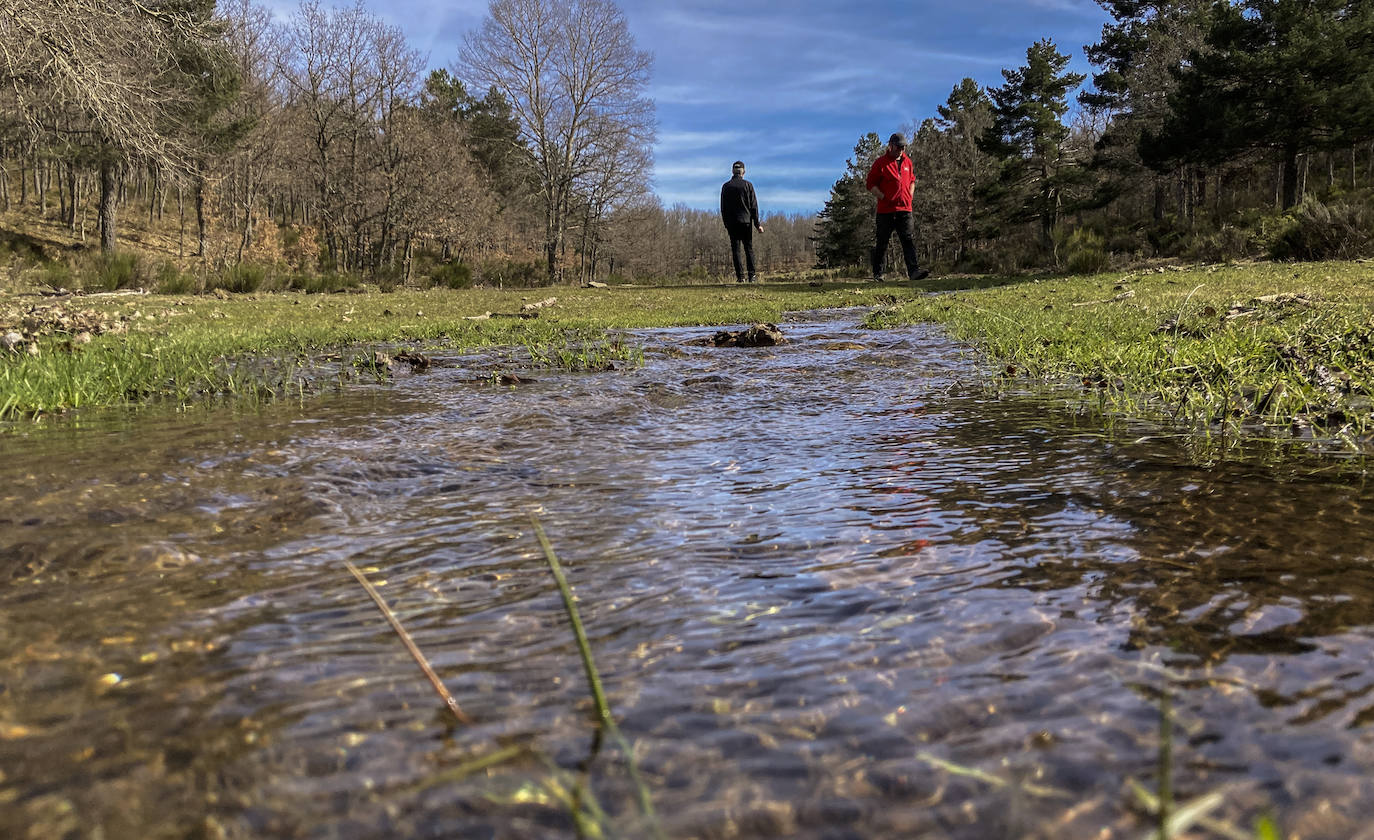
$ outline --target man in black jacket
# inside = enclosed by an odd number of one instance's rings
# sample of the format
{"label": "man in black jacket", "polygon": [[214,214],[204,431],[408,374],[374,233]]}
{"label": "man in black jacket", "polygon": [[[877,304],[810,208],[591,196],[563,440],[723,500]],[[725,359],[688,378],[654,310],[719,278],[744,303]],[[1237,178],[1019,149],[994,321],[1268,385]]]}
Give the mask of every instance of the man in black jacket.
{"label": "man in black jacket", "polygon": [[732,178],[723,185],[721,191],[721,216],[730,238],[732,258],[737,282],[744,282],[746,277],[740,253],[742,247],[747,265],[747,278],[749,282],[757,282],[752,236],[754,230],[762,232],[763,228],[759,220],[757,199],[752,183],[744,179],[745,166],[740,160],[732,164]]}

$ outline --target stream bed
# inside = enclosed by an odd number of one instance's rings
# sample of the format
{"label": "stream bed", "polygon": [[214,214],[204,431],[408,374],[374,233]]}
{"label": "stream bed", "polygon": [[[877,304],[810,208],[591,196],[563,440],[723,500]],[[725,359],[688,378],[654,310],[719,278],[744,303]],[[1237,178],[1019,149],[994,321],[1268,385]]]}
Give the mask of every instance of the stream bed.
{"label": "stream bed", "polygon": [[[781,347],[716,349],[693,344],[713,329],[637,330],[644,366],[595,374],[521,369],[519,386],[494,385],[498,356],[436,357],[434,369],[295,405],[158,411],[13,429],[0,440],[0,838],[56,838],[642,838],[1144,838],[1154,823],[1143,798],[1171,784],[1176,805],[1210,795],[1209,819],[1188,837],[1254,836],[1254,821],[1268,815],[1286,838],[1374,838],[1374,491],[1352,471],[1282,470],[1256,458],[1199,463],[1180,436],[1125,424],[1107,429],[1060,398],[992,388],[978,358],[931,326],[868,332],[853,312],[794,315]],[[632,750],[639,783],[615,739],[599,736],[583,663],[531,517],[545,530],[575,594],[612,712]],[[457,724],[345,563],[372,580],[471,720]],[[572,798],[594,815],[578,827]]]}

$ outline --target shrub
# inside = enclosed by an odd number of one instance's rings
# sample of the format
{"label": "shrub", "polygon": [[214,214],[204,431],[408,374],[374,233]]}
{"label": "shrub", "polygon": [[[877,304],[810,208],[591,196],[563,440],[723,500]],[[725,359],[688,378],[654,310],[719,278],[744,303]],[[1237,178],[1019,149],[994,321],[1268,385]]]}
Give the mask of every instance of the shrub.
{"label": "shrub", "polygon": [[23,234],[12,232],[0,231],[0,261],[16,263],[21,266],[48,264],[50,260],[44,252],[42,246]]}
{"label": "shrub", "polygon": [[996,256],[992,251],[976,248],[970,248],[965,250],[963,255],[955,267],[958,272],[980,274],[993,273],[998,267]]}
{"label": "shrub", "polygon": [[470,288],[473,284],[473,276],[471,268],[462,262],[454,261],[437,265],[430,275],[431,286],[442,286],[452,289],[463,289]]}
{"label": "shrub", "polygon": [[232,293],[252,293],[261,289],[267,277],[267,271],[263,266],[250,263],[241,263],[225,268],[214,285]]}
{"label": "shrub", "polygon": [[71,265],[65,261],[52,262],[43,268],[41,275],[43,282],[55,289],[66,289],[72,287],[74,273]]}
{"label": "shrub", "polygon": [[1145,232],[1147,240],[1153,250],[1153,257],[1177,255],[1181,250],[1184,240],[1184,233],[1176,228],[1171,218],[1151,225]]}
{"label": "shrub", "polygon": [[1251,239],[1249,232],[1230,224],[1222,224],[1219,230],[1213,233],[1201,234],[1194,238],[1188,250],[1188,256],[1194,260],[1208,262],[1231,262],[1248,256]]}
{"label": "shrub", "polygon": [[678,272],[670,281],[674,283],[686,285],[719,282],[721,278],[712,276],[705,266],[697,265]]}
{"label": "shrub", "polygon": [[1368,255],[1374,251],[1374,234],[1370,231],[1371,215],[1365,206],[1339,203],[1328,206],[1317,200],[1307,200],[1283,216],[1269,249],[1272,259],[1321,260],[1351,258]]}
{"label": "shrub", "polygon": [[1121,255],[1132,258],[1139,256],[1150,247],[1146,239],[1140,231],[1124,229],[1111,231],[1107,239],[1105,247],[1108,253],[1114,255]]}
{"label": "shrub", "polygon": [[182,272],[174,262],[167,260],[161,263],[155,272],[154,289],[158,294],[175,295],[191,294],[195,292],[198,285],[194,276]]}
{"label": "shrub", "polygon": [[293,270],[306,274],[313,273],[319,266],[321,249],[319,245],[317,232],[314,227],[292,225],[278,230],[280,237],[280,252],[282,257]]}
{"label": "shrub", "polygon": [[1067,270],[1075,274],[1093,274],[1102,272],[1109,267],[1109,256],[1106,250],[1104,237],[1088,228],[1077,228],[1067,236],[1061,249]]}
{"label": "shrub", "polygon": [[128,253],[101,254],[94,260],[93,282],[85,284],[85,288],[109,291],[140,288],[151,284],[144,265],[136,254]]}
{"label": "shrub", "polygon": [[308,294],[332,293],[357,288],[361,285],[360,279],[354,275],[332,271],[317,275],[311,274],[298,275],[290,279],[289,287],[298,289]]}
{"label": "shrub", "polygon": [[488,263],[480,267],[479,275],[483,284],[502,286],[530,287],[548,285],[549,281],[544,263],[537,261],[524,262],[512,260]]}
{"label": "shrub", "polygon": [[285,261],[285,256],[282,245],[282,239],[279,228],[271,218],[255,219],[253,229],[253,238],[244,256],[246,260],[254,262],[274,265]]}
{"label": "shrub", "polygon": [[403,285],[405,277],[404,267],[392,265],[382,265],[373,270],[372,279],[377,285],[379,290],[384,293],[394,292],[398,288]]}

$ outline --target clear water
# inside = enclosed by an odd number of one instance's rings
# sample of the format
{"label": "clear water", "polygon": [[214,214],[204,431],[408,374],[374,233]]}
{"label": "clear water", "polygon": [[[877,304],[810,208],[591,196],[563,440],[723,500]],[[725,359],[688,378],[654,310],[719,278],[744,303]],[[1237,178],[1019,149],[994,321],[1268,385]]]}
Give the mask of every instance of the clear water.
{"label": "clear water", "polygon": [[[779,348],[715,350],[689,344],[712,329],[636,332],[648,355],[643,369],[590,374],[520,371],[536,381],[512,388],[477,383],[497,361],[458,357],[428,373],[294,407],[165,413],[14,432],[0,442],[0,836],[20,838],[577,837],[564,792],[597,802],[606,836],[652,837],[620,750],[594,735],[594,712],[573,637],[529,516],[538,515],[574,587],[610,703],[634,753],[664,836],[675,838],[1137,837],[1152,825],[1129,785],[1158,790],[1162,694],[1170,696],[1175,800],[1219,794],[1211,819],[1245,830],[1270,813],[1287,837],[1350,838],[1374,825],[1374,536],[1370,488],[1349,475],[1280,473],[1256,460],[1200,467],[1178,440],[1104,428],[1054,399],[988,390],[975,360],[932,328],[864,332],[851,316],[782,325],[792,342]],[[344,563],[366,570],[473,722],[457,725]]]}

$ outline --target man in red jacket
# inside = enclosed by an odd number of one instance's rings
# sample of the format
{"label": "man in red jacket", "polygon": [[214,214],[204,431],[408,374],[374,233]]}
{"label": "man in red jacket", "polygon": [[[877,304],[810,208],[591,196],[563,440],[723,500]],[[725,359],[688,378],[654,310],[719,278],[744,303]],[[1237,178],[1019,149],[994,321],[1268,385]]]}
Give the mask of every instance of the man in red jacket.
{"label": "man in red jacket", "polygon": [[902,134],[896,132],[890,136],[886,152],[875,160],[866,179],[866,188],[878,198],[876,216],[876,244],[872,252],[872,271],[874,281],[881,281],[887,246],[892,233],[896,233],[900,241],[909,278],[914,282],[929,276],[928,270],[918,268],[914,240],[912,214],[915,179],[912,161],[905,153],[906,142]]}

